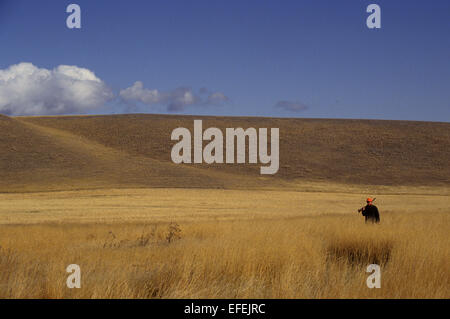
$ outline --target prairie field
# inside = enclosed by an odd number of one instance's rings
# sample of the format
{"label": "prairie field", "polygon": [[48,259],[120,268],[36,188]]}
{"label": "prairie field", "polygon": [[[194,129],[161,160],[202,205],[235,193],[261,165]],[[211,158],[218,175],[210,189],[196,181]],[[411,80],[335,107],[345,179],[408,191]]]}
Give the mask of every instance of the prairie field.
{"label": "prairie field", "polygon": [[[192,116],[177,116],[150,114],[96,116],[0,117],[0,298],[394,298],[450,298],[450,124],[433,122]],[[170,138],[173,129],[183,127],[193,130],[193,119],[202,119],[204,127],[279,128],[279,170],[274,176],[260,175],[260,164],[174,164],[170,157],[173,142]],[[366,225],[358,210],[369,196],[375,197],[381,216],[380,225]],[[366,266],[375,263],[381,266],[381,288],[368,289]],[[81,288],[69,289],[65,283],[70,274],[65,270],[72,263],[81,267]]]}
{"label": "prairie field", "polygon": [[[341,188],[342,192],[326,192],[317,190],[313,192],[286,190],[162,189],[128,189],[90,190],[32,193],[0,194],[0,297],[5,298],[450,298],[450,255],[448,189],[404,189],[400,192],[378,190],[376,203],[381,212],[381,225],[366,225],[356,210],[364,203],[365,194],[350,192],[353,188]],[[366,267],[373,263],[381,265],[381,289],[368,289]],[[75,263],[81,267],[81,289],[68,289],[66,267]]]}

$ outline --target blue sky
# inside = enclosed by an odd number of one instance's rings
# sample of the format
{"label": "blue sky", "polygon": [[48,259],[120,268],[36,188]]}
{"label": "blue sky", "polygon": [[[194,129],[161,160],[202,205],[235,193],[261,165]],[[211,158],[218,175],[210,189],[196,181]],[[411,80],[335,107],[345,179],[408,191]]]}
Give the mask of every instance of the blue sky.
{"label": "blue sky", "polygon": [[[109,97],[104,105],[80,113],[97,114],[136,112],[211,115],[342,118],[450,121],[450,1],[349,1],[299,1],[218,1],[214,0],[154,1],[141,0],[117,1],[90,0],[50,1],[0,0],[0,69],[6,70],[13,65],[28,61],[38,68],[51,70],[63,64],[91,70],[113,93],[115,98]],[[164,93],[156,102],[123,100],[119,91],[132,87],[137,80],[141,82],[145,95],[153,89]],[[66,6],[71,3],[79,4],[82,11],[82,29],[72,31],[66,27]],[[368,29],[366,25],[366,8],[371,2],[381,6],[381,29]],[[194,97],[192,104],[170,109],[169,104],[178,94],[180,88],[186,92],[192,90]],[[224,94],[219,103],[208,103],[208,97],[215,93]],[[61,108],[76,114],[76,108]],[[15,103],[9,102],[10,111]]]}

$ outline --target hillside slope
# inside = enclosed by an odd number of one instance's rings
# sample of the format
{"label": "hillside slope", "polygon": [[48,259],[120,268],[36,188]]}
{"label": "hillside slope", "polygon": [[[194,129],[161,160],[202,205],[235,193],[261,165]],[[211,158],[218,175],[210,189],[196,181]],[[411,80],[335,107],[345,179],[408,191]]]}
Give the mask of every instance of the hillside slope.
{"label": "hillside slope", "polygon": [[211,174],[195,168],[181,167],[169,162],[163,162],[146,157],[130,154],[119,149],[112,148],[62,130],[42,126],[3,116],[0,119],[0,147],[1,151],[0,162],[0,192],[36,191],[96,188],[133,187],[162,187],[166,186],[179,187],[186,185],[193,187],[233,187],[234,183],[239,183],[241,179],[229,178],[220,172]]}
{"label": "hillside slope", "polygon": [[[0,146],[1,150],[0,167],[0,191],[116,187],[261,187],[277,184],[283,185],[299,181],[320,181],[355,184],[394,185],[450,185],[450,124],[400,121],[301,119],[206,117],[133,114],[129,115],[41,117],[0,117]],[[225,127],[278,127],[280,131],[280,170],[275,176],[260,176],[259,171],[260,164],[176,165],[171,162],[170,153],[174,143],[170,139],[171,131],[178,127],[186,127],[193,131],[193,119],[203,119],[203,128],[218,127],[225,131]]]}
{"label": "hillside slope", "polygon": [[[170,162],[170,151],[174,143],[170,139],[171,131],[177,127],[187,127],[193,132],[193,119],[203,119],[203,128],[218,127],[224,132],[226,127],[256,127],[280,127],[280,170],[273,178],[291,179],[326,180],[350,183],[373,183],[382,185],[450,183],[450,124],[400,121],[353,120],[296,119],[209,117],[154,115],[138,115],[27,118],[22,120],[45,126],[62,129],[109,147],[126,151],[127,153]],[[196,166],[210,169],[219,168],[223,171],[244,175],[259,176],[259,165],[235,165],[224,164],[215,166],[201,165]]]}

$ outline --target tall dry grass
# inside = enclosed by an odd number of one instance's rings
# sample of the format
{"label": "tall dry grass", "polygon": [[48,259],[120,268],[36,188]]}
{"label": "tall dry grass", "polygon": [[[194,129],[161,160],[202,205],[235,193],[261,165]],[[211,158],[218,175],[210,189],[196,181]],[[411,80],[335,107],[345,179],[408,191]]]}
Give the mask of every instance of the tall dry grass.
{"label": "tall dry grass", "polygon": [[[365,225],[360,216],[329,215],[247,220],[140,224],[136,223],[84,224],[51,223],[32,225],[5,225],[0,228],[0,297],[5,298],[387,298],[450,298],[449,214],[445,212],[422,212],[408,213],[399,211],[382,215],[382,223],[378,225]],[[67,289],[65,268],[72,263],[80,265],[82,274],[81,289]],[[381,289],[369,289],[366,285],[366,268],[369,263],[379,263],[381,267]]]}

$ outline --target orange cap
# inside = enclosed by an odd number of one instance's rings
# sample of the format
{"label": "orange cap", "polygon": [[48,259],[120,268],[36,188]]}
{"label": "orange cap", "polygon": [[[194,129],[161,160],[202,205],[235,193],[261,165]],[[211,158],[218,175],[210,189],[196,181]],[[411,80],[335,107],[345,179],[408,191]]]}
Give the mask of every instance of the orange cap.
{"label": "orange cap", "polygon": [[367,198],[366,202],[367,201],[368,202],[372,202],[374,200],[371,198]]}

